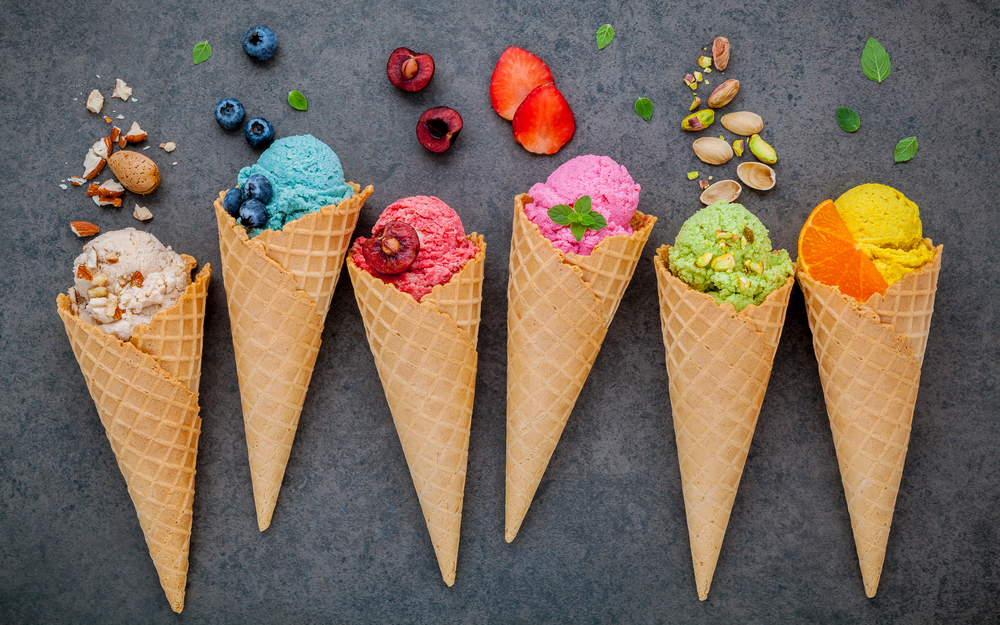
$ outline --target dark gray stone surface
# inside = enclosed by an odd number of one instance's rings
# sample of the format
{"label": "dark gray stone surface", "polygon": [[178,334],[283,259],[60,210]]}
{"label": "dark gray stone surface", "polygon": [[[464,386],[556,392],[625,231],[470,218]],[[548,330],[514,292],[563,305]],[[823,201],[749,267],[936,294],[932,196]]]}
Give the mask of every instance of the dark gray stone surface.
{"label": "dark gray stone surface", "polygon": [[[3,210],[0,337],[0,619],[4,623],[240,623],[357,622],[986,623],[1000,619],[1000,542],[997,295],[998,71],[1000,12],[994,2],[730,1],[671,3],[304,3],[64,2],[16,0],[0,9]],[[109,230],[136,225],[218,269],[218,243],[210,203],[257,154],[238,135],[220,130],[211,109],[223,95],[274,121],[279,136],[311,132],[335,148],[350,179],[376,187],[357,229],[368,232],[381,208],[404,195],[438,194],[489,241],[480,359],[457,584],[443,585],[345,274],[337,291],[272,527],[257,531],[222,276],[217,270],[210,287],[201,399],[203,417],[186,608],[175,617],[163,597],[124,483],[54,308],[55,296],[71,284],[70,263],[81,246],[67,222],[88,219]],[[770,227],[775,245],[794,249],[799,228],[813,206],[865,181],[895,185],[921,207],[925,233],[946,249],[908,455],[877,597],[865,598],[802,300],[797,288],[708,601],[700,603],[695,592],[670,412],[651,256],[699,205],[688,171],[700,168],[679,125],[692,96],[680,79],[715,34],[728,35],[735,50],[726,76],[741,79],[742,91],[730,108],[758,111],[779,154],[777,189],[745,193],[741,200]],[[643,188],[640,209],[660,219],[517,540],[504,544],[505,292],[513,197],[575,155],[605,153],[625,165]],[[109,127],[84,109],[85,94],[97,87],[108,97],[117,76],[134,86],[137,103],[107,99],[105,112],[141,122],[164,177],[160,189],[142,201],[156,217],[143,227],[131,217],[132,195],[121,210],[97,208],[78,188],[59,189],[60,180],[79,173],[86,148]],[[498,54],[509,45],[525,46],[546,60],[577,116],[577,136],[554,157],[532,156],[519,147],[489,104],[487,85]],[[404,94],[387,83],[384,70],[389,51],[401,44],[434,55],[438,73],[424,92]],[[465,128],[451,152],[434,156],[418,145],[413,128],[422,110],[449,104],[464,116]],[[245,27],[265,23],[278,32],[279,52],[265,64],[251,63],[238,43]],[[892,57],[892,74],[880,85],[863,77],[859,56],[869,34],[880,40]],[[851,106],[863,119],[860,131],[847,135],[834,122],[836,106]],[[921,148],[911,163],[893,164],[893,145],[915,134]],[[619,33],[609,48],[597,52],[593,33],[606,21]],[[203,39],[214,46],[211,60],[193,66],[190,48]],[[640,95],[654,102],[653,120],[644,123],[631,109]],[[309,111],[295,112],[284,100],[291,88],[307,95]],[[171,155],[154,146],[169,139],[179,146]],[[711,173],[731,178],[734,162]]]}

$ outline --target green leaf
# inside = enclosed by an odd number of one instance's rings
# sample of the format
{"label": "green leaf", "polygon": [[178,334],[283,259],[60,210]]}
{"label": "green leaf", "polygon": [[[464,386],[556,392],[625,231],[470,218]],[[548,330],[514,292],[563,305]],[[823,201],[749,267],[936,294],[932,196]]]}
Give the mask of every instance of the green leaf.
{"label": "green leaf", "polygon": [[212,55],[212,49],[206,40],[195,44],[192,52],[194,64],[198,64],[207,60]]}
{"label": "green leaf", "polygon": [[573,213],[573,209],[566,205],[556,205],[548,210],[548,215],[551,220],[558,225],[567,226],[571,224],[571,216]]}
{"label": "green leaf", "polygon": [[838,125],[844,130],[848,132],[854,132],[860,128],[860,118],[858,114],[850,108],[842,107],[838,107],[836,111],[836,117]]}
{"label": "green leaf", "polygon": [[604,216],[596,212],[592,213],[594,220],[594,226],[590,229],[597,231],[601,230],[607,227],[608,225]]}
{"label": "green leaf", "polygon": [[577,241],[581,241],[587,229],[587,227],[579,223],[575,223],[570,226],[571,232]]}
{"label": "green leaf", "polygon": [[599,50],[603,49],[613,41],[615,34],[614,28],[609,24],[605,24],[600,26],[596,33],[596,40]]}
{"label": "green leaf", "polygon": [[288,95],[288,103],[295,109],[303,111],[307,110],[307,101],[303,94],[296,90],[291,90]]}
{"label": "green leaf", "polygon": [[894,161],[898,163],[907,161],[913,158],[918,149],[918,143],[915,136],[898,141],[894,151]]}
{"label": "green leaf", "polygon": [[871,80],[881,83],[889,74],[891,70],[891,62],[888,54],[881,44],[871,37],[869,37],[863,51],[862,58],[862,65],[865,75]]}
{"label": "green leaf", "polygon": [[640,96],[636,101],[634,106],[636,113],[646,121],[650,121],[653,110],[652,102],[648,99]]}
{"label": "green leaf", "polygon": [[592,211],[592,202],[590,197],[585,195],[580,197],[574,204],[574,210],[582,215],[586,215]]}
{"label": "green leaf", "polygon": [[582,215],[578,221],[582,225],[590,229],[596,224],[595,220],[592,213],[585,214],[587,215]]}

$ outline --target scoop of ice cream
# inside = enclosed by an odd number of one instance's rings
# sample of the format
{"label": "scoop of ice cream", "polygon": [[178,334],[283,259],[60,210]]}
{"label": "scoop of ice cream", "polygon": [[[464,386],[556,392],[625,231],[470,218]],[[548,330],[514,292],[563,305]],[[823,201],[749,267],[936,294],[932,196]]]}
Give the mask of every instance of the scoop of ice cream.
{"label": "scoop of ice cream", "polygon": [[877,184],[865,184],[853,188],[841,195],[834,203],[838,213],[843,219],[859,247],[873,262],[888,284],[896,282],[908,273],[932,260],[934,253],[930,246],[924,243],[918,206],[898,191],[888,186]]}
{"label": "scoop of ice cream", "polygon": [[238,175],[238,184],[241,189],[252,174],[260,173],[271,182],[272,196],[265,204],[269,216],[264,228],[251,230],[249,234],[255,236],[265,229],[280,230],[287,223],[328,205],[335,205],[354,195],[354,189],[345,182],[344,173],[338,157],[331,148],[310,134],[280,138],[261,154],[256,164],[242,169]]}
{"label": "scoop of ice cream", "polygon": [[401,199],[390,205],[383,211],[372,230],[375,237],[388,221],[402,221],[416,229],[420,242],[419,250],[411,265],[402,273],[391,275],[381,273],[372,268],[363,256],[361,248],[366,239],[362,236],[356,240],[352,252],[352,258],[358,267],[411,295],[418,301],[436,285],[447,283],[478,251],[478,246],[466,236],[461,220],[452,208],[436,197],[416,196]]}
{"label": "scoop of ice cream", "polygon": [[683,224],[668,255],[669,267],[673,274],[693,288],[712,296],[719,303],[730,302],[738,312],[750,304],[761,304],[770,292],[782,286],[793,272],[793,266],[786,250],[774,251],[766,229],[759,219],[739,204],[720,201],[698,211]]}
{"label": "scoop of ice cream", "polygon": [[175,303],[190,283],[190,270],[184,259],[149,233],[130,228],[106,233],[89,242],[74,262],[75,285],[70,291],[73,312],[83,320],[98,326],[105,332],[116,336],[123,341],[129,341],[135,326],[149,323],[156,312]]}
{"label": "scoop of ice cream", "polygon": [[[529,219],[539,226],[542,234],[552,242],[554,247],[563,251],[584,255],[589,255],[595,246],[605,237],[624,234],[631,235],[633,231],[629,224],[637,208],[640,189],[624,167],[607,156],[583,155],[569,160],[554,171],[544,183],[535,183],[528,192],[533,202],[525,206],[525,212]],[[581,196],[590,196],[592,204],[592,210],[603,215],[608,225],[600,230],[587,230],[581,240],[577,241],[569,226],[560,225],[549,219],[548,210],[557,205],[572,206]]]}

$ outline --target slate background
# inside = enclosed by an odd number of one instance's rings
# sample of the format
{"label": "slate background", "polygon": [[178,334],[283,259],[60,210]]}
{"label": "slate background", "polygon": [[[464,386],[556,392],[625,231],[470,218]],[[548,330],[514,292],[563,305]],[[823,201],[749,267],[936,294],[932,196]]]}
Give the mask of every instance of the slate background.
{"label": "slate background", "polygon": [[[840,1],[534,2],[318,3],[53,2],[16,0],[0,10],[0,110],[5,121],[2,188],[0,356],[0,621],[7,623],[295,623],[304,622],[621,623],[985,623],[1000,619],[997,384],[997,286],[998,84],[1000,10],[993,1],[895,2]],[[747,191],[740,200],[769,226],[775,246],[794,249],[799,228],[813,206],[861,182],[894,185],[920,206],[926,235],[944,245],[943,267],[908,453],[878,596],[865,599],[800,290],[796,290],[708,601],[700,603],[695,592],[672,427],[651,257],[700,205],[686,171],[711,169],[696,160],[679,125],[692,97],[682,80],[705,44],[720,33],[734,45],[728,78],[739,78],[743,90],[728,110],[754,110],[765,119],[765,138],[778,150],[778,187],[767,194]],[[457,584],[443,585],[345,274],[336,293],[272,527],[261,535],[256,527],[233,354],[211,202],[257,154],[238,134],[223,132],[212,118],[212,105],[226,95],[274,122],[279,136],[311,132],[336,149],[351,180],[375,185],[356,232],[367,232],[384,205],[409,194],[438,194],[489,241],[480,358]],[[209,294],[201,399],[203,417],[186,606],[179,617],[169,611],[114,458],[55,310],[54,298],[71,284],[70,264],[83,243],[67,227],[70,220],[91,220],[105,231],[135,225],[216,268]],[[513,197],[576,154],[605,153],[625,165],[642,187],[640,209],[660,219],[517,540],[504,544],[505,292]],[[519,147],[488,103],[488,84],[496,58],[508,44],[526,47],[545,59],[577,116],[576,137],[554,157],[533,156]],[[83,108],[93,87],[108,96],[104,112],[140,121],[164,178],[160,188],[142,201],[156,217],[143,226],[131,218],[132,195],[121,210],[96,208],[80,189],[57,185],[79,171],[86,150],[109,126]],[[401,44],[433,55],[438,70],[429,88],[414,95],[397,91],[384,77],[387,54]],[[451,151],[435,156],[419,146],[412,130],[423,109],[446,104],[462,113],[466,126]],[[253,23],[269,24],[279,35],[279,52],[265,64],[252,63],[239,46],[243,30]],[[892,55],[892,74],[880,85],[864,78],[859,57],[870,34]],[[860,131],[847,135],[835,123],[836,106],[851,106],[863,119]],[[910,163],[893,164],[894,143],[915,134],[921,149]],[[135,103],[109,99],[116,77],[135,87]],[[598,52],[593,33],[606,22],[618,33],[610,47]],[[205,39],[214,47],[210,61],[193,66],[190,48]],[[291,88],[307,95],[309,111],[295,112],[284,100]],[[649,124],[631,110],[639,95],[655,103]],[[711,172],[717,179],[734,176],[736,160]],[[179,146],[171,155],[154,146],[169,139]]]}

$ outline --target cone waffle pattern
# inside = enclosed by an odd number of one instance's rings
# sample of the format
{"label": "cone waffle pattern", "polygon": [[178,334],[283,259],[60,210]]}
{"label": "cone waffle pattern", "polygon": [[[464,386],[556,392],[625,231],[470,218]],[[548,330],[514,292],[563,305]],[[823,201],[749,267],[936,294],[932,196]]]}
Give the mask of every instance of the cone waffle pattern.
{"label": "cone waffle pattern", "polygon": [[[287,235],[248,239],[245,229],[221,208],[222,192],[215,203],[224,280],[239,379],[249,458],[259,530],[269,527],[320,345],[326,310],[343,261],[343,250],[338,260],[325,257],[333,250],[347,249],[341,241],[350,236],[339,231],[344,223],[356,223],[358,212],[372,189],[368,186],[364,192],[346,200],[336,207],[328,207],[287,224]],[[282,251],[279,255],[287,268],[268,255],[269,249]],[[334,229],[325,238],[317,229],[324,224]],[[351,217],[336,218],[341,212],[354,213]],[[314,289],[312,293],[302,290],[300,284]],[[289,251],[291,244],[302,246]],[[320,315],[320,303],[325,307]]]}
{"label": "cone waffle pattern", "polygon": [[478,331],[485,251],[483,239],[473,234],[468,237],[478,243],[480,251],[445,285],[438,285],[419,303],[410,295],[358,268],[349,256],[347,263],[369,343],[418,497],[444,581],[451,587],[455,580],[477,365],[475,338]]}
{"label": "cone waffle pattern", "polygon": [[[798,278],[803,291],[823,390],[849,511],[866,594],[873,598],[877,590],[906,454],[919,382],[921,364],[906,335],[899,333],[870,308],[799,272]],[[889,287],[877,303],[890,302],[893,309],[901,311],[902,324],[925,338],[933,307],[933,297],[940,266],[940,246],[933,261]]]}
{"label": "cone waffle pattern", "polygon": [[[208,285],[211,274],[210,264],[206,265],[187,289],[193,289],[192,295],[183,297],[163,315],[156,315],[148,325],[140,325],[134,329],[130,342],[143,352],[154,356],[162,368],[197,394],[200,382],[204,319]],[[195,267],[195,259],[186,255],[181,256],[187,261],[189,271]]]}
{"label": "cone waffle pattern", "polygon": [[[162,366],[156,355],[141,352],[131,343],[126,343],[73,315],[67,295],[60,294],[57,301],[58,311],[112,447],[132,500],[163,590],[172,609],[179,613],[183,610],[187,575],[198,442],[201,422],[197,395]],[[175,356],[186,351],[171,344],[185,340],[200,348],[203,338],[203,313],[210,268],[207,264],[174,307],[156,312],[151,325],[158,328],[181,328],[192,333],[185,337],[169,338],[174,330],[154,330],[153,335],[161,337],[148,344],[165,347],[166,362],[176,364],[185,361]],[[200,370],[200,351],[190,354],[191,364],[181,368],[195,372],[194,380]]]}
{"label": "cone waffle pattern", "polygon": [[634,234],[604,238],[589,257],[563,253],[555,249],[525,214],[524,205],[531,202],[531,197],[523,194],[516,197],[511,248],[508,293],[507,448],[506,475],[506,541],[511,542],[516,535],[601,346],[608,327],[631,277],[656,218],[637,213],[632,223]]}
{"label": "cone waffle pattern", "polygon": [[657,281],[671,403],[696,585],[701,601],[707,597],[771,372],[774,354],[781,334],[794,277],[789,277],[785,285],[769,294],[760,306],[750,305],[738,314],[731,304],[718,305],[711,296],[692,289],[668,270],[668,246],[661,246],[654,261]]}

